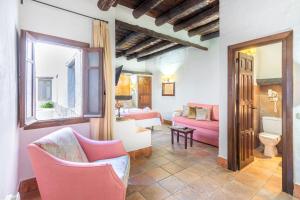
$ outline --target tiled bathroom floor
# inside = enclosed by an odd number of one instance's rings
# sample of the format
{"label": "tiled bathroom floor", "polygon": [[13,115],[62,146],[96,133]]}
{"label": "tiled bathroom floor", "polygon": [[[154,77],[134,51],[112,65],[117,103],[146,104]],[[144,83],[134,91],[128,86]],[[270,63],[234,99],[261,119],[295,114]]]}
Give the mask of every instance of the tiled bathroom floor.
{"label": "tiled bathroom floor", "polygon": [[182,138],[180,144],[171,145],[169,131],[165,126],[161,131],[155,130],[152,136],[153,148],[153,154],[150,159],[142,158],[131,161],[131,171],[126,200],[158,200],[162,199],[171,200],[201,200],[205,199],[210,200],[245,200],[249,199],[256,200],[270,200],[276,199],[280,200],[291,199],[297,199],[285,193],[281,192],[281,157],[269,158],[264,157],[260,152],[256,152],[256,157],[254,162],[239,172],[231,172],[221,167],[216,164],[217,152],[217,148],[207,145],[201,143],[195,142],[193,147],[186,150],[185,151]]}
{"label": "tiled bathroom floor", "polygon": [[[235,172],[229,171],[221,167],[216,164],[217,152],[217,148],[194,141],[194,146],[185,150],[182,138],[180,144],[171,145],[169,131],[166,126],[162,126],[162,130],[155,130],[152,135],[153,151],[153,155],[149,158],[141,158],[131,161],[131,170],[126,200],[159,200],[163,199],[170,200],[250,200],[282,200],[297,199],[285,193],[281,192],[281,157],[267,158],[257,151],[255,161],[240,172]],[[21,199],[40,200],[39,194],[31,194],[26,198]]]}

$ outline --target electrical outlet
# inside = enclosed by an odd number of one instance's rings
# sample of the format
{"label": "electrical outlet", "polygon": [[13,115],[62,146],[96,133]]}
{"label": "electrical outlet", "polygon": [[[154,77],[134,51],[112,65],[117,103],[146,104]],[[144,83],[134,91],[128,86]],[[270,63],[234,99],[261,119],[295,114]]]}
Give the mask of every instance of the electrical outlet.
{"label": "electrical outlet", "polygon": [[296,119],[299,119],[300,121],[300,113],[296,113]]}

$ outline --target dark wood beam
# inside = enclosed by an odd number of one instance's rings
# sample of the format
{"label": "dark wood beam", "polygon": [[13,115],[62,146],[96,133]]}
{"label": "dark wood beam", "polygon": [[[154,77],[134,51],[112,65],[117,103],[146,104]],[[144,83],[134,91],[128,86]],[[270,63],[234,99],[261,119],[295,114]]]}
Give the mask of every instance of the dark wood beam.
{"label": "dark wood beam", "polygon": [[136,58],[143,57],[156,52],[169,48],[176,45],[176,43],[172,43],[168,41],[163,41],[159,43],[152,46],[141,51],[135,53],[128,56],[127,55],[127,60],[133,59]]}
{"label": "dark wood beam", "polygon": [[176,43],[172,43],[168,41],[163,41],[159,43],[146,49],[141,51],[137,53],[137,57],[139,58],[140,57],[148,56],[146,55],[152,54],[165,49],[172,47],[176,45]]}
{"label": "dark wood beam", "polygon": [[137,53],[134,53],[126,57],[128,59],[126,60],[130,60],[136,58],[137,58]]}
{"label": "dark wood beam", "polygon": [[199,49],[207,51],[209,49],[206,47],[204,47],[198,44],[192,43],[187,41],[172,37],[168,35],[162,34],[148,29],[134,25],[129,24],[118,20],[116,20],[116,27],[120,26],[121,27],[126,29],[129,30],[145,34],[145,35],[156,38],[169,41],[174,43],[181,44],[181,45],[194,47]]}
{"label": "dark wood beam", "polygon": [[116,54],[116,58],[117,58],[121,57],[125,55],[125,52],[123,51],[121,52],[117,52]]}
{"label": "dark wood beam", "polygon": [[176,7],[172,8],[158,17],[156,18],[155,23],[158,26],[160,26],[172,20],[176,20],[186,16],[191,13],[195,12],[195,11],[203,8],[207,6],[216,1],[217,0],[186,0],[184,1],[178,5]]}
{"label": "dark wood beam", "polygon": [[133,10],[133,15],[135,18],[139,18],[140,17],[149,11],[157,6],[162,2],[165,0],[144,0],[138,7]]}
{"label": "dark wood beam", "polygon": [[197,35],[202,35],[211,30],[216,30],[211,32],[215,32],[218,28],[219,30],[219,20],[215,20],[217,21],[214,21],[199,27],[191,30],[187,32],[190,37]]}
{"label": "dark wood beam", "polygon": [[178,44],[172,47],[170,47],[161,51],[155,53],[142,57],[138,58],[137,60],[138,62],[147,60],[157,56],[159,56],[169,52],[173,51],[177,49],[187,47],[179,44]]}
{"label": "dark wood beam", "polygon": [[128,35],[127,35],[123,38],[121,39],[123,40],[118,41],[116,45],[116,48],[121,48],[123,45],[137,37],[137,36],[141,34],[137,33],[138,32],[132,32]]}
{"label": "dark wood beam", "polygon": [[219,37],[220,33],[219,35],[219,31],[215,32],[214,32],[204,35],[201,36],[201,41],[204,41],[209,40],[214,38]]}
{"label": "dark wood beam", "polygon": [[191,18],[177,24],[175,24],[173,28],[175,32],[185,29],[193,29],[193,28],[201,26],[210,22],[218,19],[219,17],[219,6],[217,5],[212,8],[200,13],[195,16],[191,17]]}
{"label": "dark wood beam", "polygon": [[116,0],[99,0],[97,4],[97,5],[99,9],[104,11],[108,11],[111,7],[112,6],[118,1]]}
{"label": "dark wood beam", "polygon": [[111,6],[116,7],[118,5],[118,1],[120,0],[116,0],[114,4]]}
{"label": "dark wood beam", "polygon": [[147,40],[140,43],[134,46],[126,51],[126,55],[132,54],[136,52],[149,47],[159,42],[160,41],[162,40],[155,38],[149,38],[151,39],[147,39]]}

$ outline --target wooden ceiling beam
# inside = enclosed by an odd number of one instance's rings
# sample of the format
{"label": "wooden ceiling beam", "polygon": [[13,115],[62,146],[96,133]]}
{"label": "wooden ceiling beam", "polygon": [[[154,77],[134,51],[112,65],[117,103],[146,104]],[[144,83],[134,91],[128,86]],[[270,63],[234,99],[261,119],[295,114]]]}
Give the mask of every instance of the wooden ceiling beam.
{"label": "wooden ceiling beam", "polygon": [[97,4],[98,8],[103,11],[108,11],[113,5],[117,3],[117,0],[99,0]]}
{"label": "wooden ceiling beam", "polygon": [[131,33],[125,36],[121,41],[117,42],[116,47],[117,49],[122,47],[122,46],[135,38],[140,35],[139,33],[135,32],[131,32]]}
{"label": "wooden ceiling beam", "polygon": [[187,16],[187,15],[205,7],[216,1],[217,0],[186,0],[184,1],[178,5],[176,7],[172,8],[158,17],[156,18],[155,23],[158,26],[160,26],[172,20],[180,19],[181,18]]}
{"label": "wooden ceiling beam", "polygon": [[198,27],[208,23],[215,20],[219,18],[219,7],[218,5],[211,8],[194,16],[189,19],[182,22],[174,25],[173,30],[176,32],[184,29]]}
{"label": "wooden ceiling beam", "polygon": [[159,43],[152,46],[141,51],[135,53],[128,56],[127,55],[127,60],[128,60],[132,59],[146,56],[150,54],[156,53],[157,52],[171,47],[176,45],[176,43],[172,43],[168,41],[163,41]]}
{"label": "wooden ceiling beam", "polygon": [[139,52],[137,52],[137,56],[138,58],[146,56],[150,54],[157,53],[155,52],[161,51],[168,48],[172,47],[176,45],[176,43],[172,43],[168,41],[163,41],[155,45],[143,50]]}
{"label": "wooden ceiling beam", "polygon": [[199,27],[191,30],[187,32],[190,37],[197,35],[202,35],[211,30],[218,29],[219,27],[219,19],[214,21]]}
{"label": "wooden ceiling beam", "polygon": [[121,52],[117,52],[116,54],[116,58],[117,58],[121,57],[125,55],[125,52],[123,51]]}
{"label": "wooden ceiling beam", "polygon": [[132,59],[137,58],[137,53],[132,53],[134,54],[128,55],[127,58],[126,56],[127,60],[131,60]]}
{"label": "wooden ceiling beam", "polygon": [[116,20],[116,28],[119,26],[128,30],[129,30],[141,33],[147,35],[147,36],[156,38],[169,41],[174,43],[181,44],[181,45],[194,47],[199,49],[207,51],[209,49],[206,47],[204,47],[200,45],[183,40],[169,36],[169,35],[162,34],[145,28],[134,25],[129,24],[118,20]]}
{"label": "wooden ceiling beam", "polygon": [[209,40],[214,38],[219,37],[220,34],[218,30],[217,32],[213,32],[205,35],[202,35],[200,39],[202,40],[200,41],[204,41]]}
{"label": "wooden ceiling beam", "polygon": [[138,44],[127,50],[126,51],[126,55],[132,54],[136,52],[149,47],[159,42],[160,41],[162,40],[155,38],[151,38],[149,39],[148,39]]}
{"label": "wooden ceiling beam", "polygon": [[185,46],[178,44],[176,45],[163,50],[157,52],[143,57],[138,58],[137,60],[138,62],[147,60],[157,56],[163,55],[164,54],[175,50],[178,49],[186,47],[187,46]]}
{"label": "wooden ceiling beam", "polygon": [[115,0],[114,5],[113,3],[112,7],[116,7],[118,5],[118,1],[120,0]]}
{"label": "wooden ceiling beam", "polygon": [[144,0],[138,7],[133,10],[133,15],[135,18],[139,18],[140,17],[149,11],[157,6],[162,2],[165,0]]}

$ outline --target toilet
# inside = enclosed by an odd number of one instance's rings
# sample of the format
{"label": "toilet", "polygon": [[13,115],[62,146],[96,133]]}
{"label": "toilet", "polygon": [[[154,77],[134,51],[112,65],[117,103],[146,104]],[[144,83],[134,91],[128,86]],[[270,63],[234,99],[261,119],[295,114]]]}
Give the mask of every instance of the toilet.
{"label": "toilet", "polygon": [[277,155],[278,153],[276,145],[280,142],[282,133],[282,120],[281,118],[271,117],[262,117],[263,132],[259,134],[259,136],[260,142],[264,144],[264,155],[269,157],[273,157]]}

